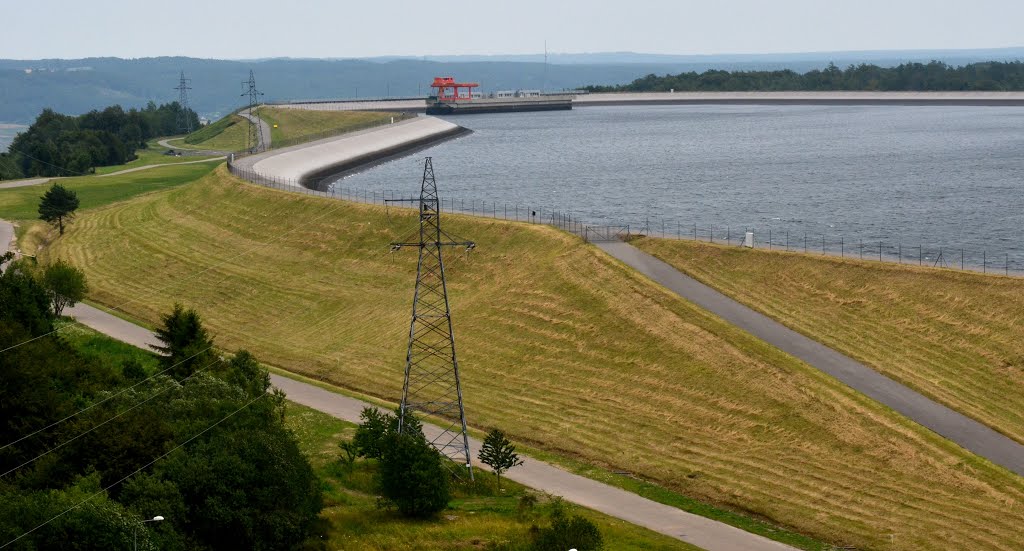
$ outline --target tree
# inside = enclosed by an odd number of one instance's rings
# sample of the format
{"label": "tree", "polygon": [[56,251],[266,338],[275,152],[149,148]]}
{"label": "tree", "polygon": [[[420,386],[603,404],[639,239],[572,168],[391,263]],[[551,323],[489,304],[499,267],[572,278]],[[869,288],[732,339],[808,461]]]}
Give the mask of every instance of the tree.
{"label": "tree", "polygon": [[199,314],[193,309],[186,310],[181,304],[175,304],[173,312],[161,318],[162,326],[156,329],[155,334],[164,346],[153,346],[154,349],[163,354],[161,361],[163,367],[170,370],[170,374],[180,379],[189,376],[197,370],[211,366],[215,359],[212,340],[203,326]]}
{"label": "tree", "polygon": [[79,199],[74,191],[66,189],[62,185],[56,183],[42,196],[38,210],[40,219],[58,226],[60,235],[64,233],[65,220],[69,222],[79,205]]}
{"label": "tree", "polygon": [[[387,438],[397,433],[399,412],[396,408],[395,414],[385,413],[374,407],[365,407],[361,412],[360,417],[362,421],[357,428],[352,443],[359,456],[377,459],[382,459]],[[422,436],[422,424],[411,414],[406,416],[406,422],[403,432]]]}
{"label": "tree", "polygon": [[84,272],[63,260],[59,259],[45,268],[41,283],[49,295],[52,304],[54,315],[59,317],[65,307],[73,306],[83,299],[88,289]]}
{"label": "tree", "polygon": [[500,492],[500,476],[509,469],[524,464],[515,451],[515,447],[502,431],[498,429],[492,429],[486,436],[478,456],[483,463],[491,467],[497,478],[497,484]]}
{"label": "tree", "polygon": [[451,498],[449,474],[442,463],[442,457],[420,433],[404,432],[401,434],[393,433],[386,438],[380,466],[379,477],[380,490],[387,503],[394,505],[402,515],[412,517],[428,517],[446,508]]}

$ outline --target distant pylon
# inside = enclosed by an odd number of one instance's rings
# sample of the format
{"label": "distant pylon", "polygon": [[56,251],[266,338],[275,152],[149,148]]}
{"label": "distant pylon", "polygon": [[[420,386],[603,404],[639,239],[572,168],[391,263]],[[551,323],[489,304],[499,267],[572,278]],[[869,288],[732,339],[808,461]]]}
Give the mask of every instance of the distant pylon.
{"label": "distant pylon", "polygon": [[179,105],[180,109],[177,115],[176,126],[178,131],[185,134],[191,133],[193,129],[191,117],[189,116],[190,110],[188,98],[188,90],[191,90],[190,83],[192,79],[186,79],[183,71],[181,71],[179,85],[175,89],[179,91]]}
{"label": "distant pylon", "polygon": [[255,115],[254,110],[259,105],[259,97],[264,94],[257,90],[253,71],[251,69],[248,81],[242,81],[242,86],[247,89],[240,95],[249,97],[249,106],[247,112],[248,127],[247,144],[247,150],[254,153],[262,147],[266,147],[261,138],[260,127],[258,120]]}
{"label": "distant pylon", "polygon": [[426,157],[424,167],[419,204],[420,238],[418,242],[404,243],[392,243],[392,250],[397,250],[404,246],[416,246],[419,251],[418,266],[407,352],[402,398],[399,413],[399,433],[404,429],[406,415],[417,414],[434,417],[443,422],[443,432],[429,442],[442,454],[468,470],[470,480],[473,476],[459,370],[446,285],[442,249],[447,246],[460,246],[472,251],[476,243],[454,239],[441,229],[438,193],[431,158]]}

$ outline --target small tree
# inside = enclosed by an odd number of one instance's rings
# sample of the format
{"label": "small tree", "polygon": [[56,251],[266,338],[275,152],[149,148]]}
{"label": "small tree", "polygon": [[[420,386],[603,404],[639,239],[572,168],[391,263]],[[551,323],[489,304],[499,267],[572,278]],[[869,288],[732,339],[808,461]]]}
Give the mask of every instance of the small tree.
{"label": "small tree", "polygon": [[191,309],[186,310],[179,304],[175,304],[173,311],[162,318],[162,326],[156,329],[155,334],[164,346],[153,346],[154,349],[163,354],[161,361],[164,368],[171,369],[171,375],[182,378],[192,374],[195,370],[207,367],[214,361],[213,341],[203,326],[199,314]]}
{"label": "small tree", "polygon": [[58,227],[60,235],[64,234],[65,222],[70,222],[75,210],[79,207],[79,200],[75,192],[55,183],[41,198],[38,210],[40,219]]}
{"label": "small tree", "polygon": [[64,308],[73,306],[83,299],[88,289],[85,275],[83,271],[60,259],[46,267],[42,275],[42,284],[50,297],[54,314],[59,317],[62,313]]}
{"label": "small tree", "polygon": [[502,431],[498,429],[493,429],[486,436],[478,456],[483,463],[491,467],[497,478],[498,489],[500,490],[500,476],[509,469],[524,464],[515,451],[515,447]]}
{"label": "small tree", "polygon": [[394,505],[403,516],[424,517],[430,516],[446,508],[451,498],[449,474],[442,463],[442,457],[420,433],[404,432],[401,434],[393,433],[386,438],[379,473],[380,489],[387,503]]}

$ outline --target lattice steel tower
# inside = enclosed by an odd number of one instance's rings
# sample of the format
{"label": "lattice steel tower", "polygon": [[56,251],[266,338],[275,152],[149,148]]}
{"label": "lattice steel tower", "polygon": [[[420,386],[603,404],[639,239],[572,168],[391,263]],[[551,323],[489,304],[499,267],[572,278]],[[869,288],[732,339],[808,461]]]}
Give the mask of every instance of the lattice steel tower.
{"label": "lattice steel tower", "polygon": [[443,455],[464,466],[473,479],[459,370],[446,285],[442,248],[449,246],[463,246],[468,251],[476,247],[474,242],[454,239],[441,229],[439,201],[431,157],[426,157],[425,161],[419,201],[419,209],[419,241],[410,243],[392,243],[392,251],[408,245],[418,247],[419,257],[404,377],[403,392],[399,415],[399,432],[403,429],[406,416],[415,413],[444,419],[443,432],[430,440],[431,445]]}
{"label": "lattice steel tower", "polygon": [[192,133],[192,121],[189,115],[190,110],[188,98],[188,90],[191,90],[190,83],[192,79],[186,79],[183,71],[181,71],[179,85],[174,89],[179,91],[179,102],[180,110],[177,115],[176,126],[178,131],[187,134]]}
{"label": "lattice steel tower", "polygon": [[246,117],[248,121],[247,150],[252,153],[256,152],[264,144],[262,143],[260,125],[258,120],[254,113],[254,109],[259,105],[259,97],[264,94],[257,90],[253,71],[251,69],[248,81],[242,81],[243,88],[247,89],[240,95],[249,97],[248,117]]}

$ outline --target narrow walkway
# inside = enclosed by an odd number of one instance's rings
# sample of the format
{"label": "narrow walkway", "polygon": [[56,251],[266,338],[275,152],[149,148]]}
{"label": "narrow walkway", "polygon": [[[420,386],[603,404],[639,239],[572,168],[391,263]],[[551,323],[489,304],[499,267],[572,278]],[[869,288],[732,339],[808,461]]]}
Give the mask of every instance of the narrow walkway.
{"label": "narrow walkway", "polygon": [[23,187],[41,184],[48,182],[57,177],[45,177],[41,178],[36,178],[16,180],[7,182],[0,182],[0,189]]}
{"label": "narrow walkway", "polygon": [[271,133],[269,124],[264,121],[257,116],[252,114],[249,109],[247,109],[239,113],[239,115],[258,125],[257,140],[257,151],[265,151],[269,150],[272,143]]}
{"label": "narrow walkway", "polygon": [[210,158],[191,161],[187,161],[172,163],[163,163],[148,165],[126,169],[110,173],[96,176],[100,178],[114,176],[151,169],[157,167],[161,167],[193,164],[210,162],[224,160],[226,156],[219,156]]}
{"label": "narrow walkway", "polygon": [[597,243],[601,249],[686,299],[789,354],[834,377],[845,384],[970,451],[1020,475],[1024,475],[1024,446],[984,425],[930,399],[900,383],[759,313],[682,273],[670,265],[626,243],[620,242]]}

